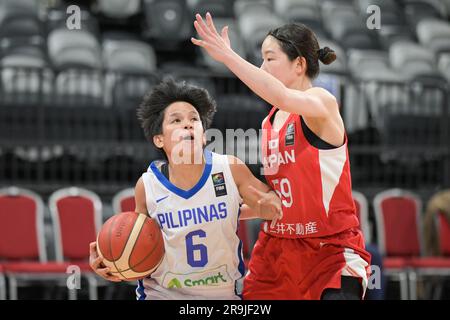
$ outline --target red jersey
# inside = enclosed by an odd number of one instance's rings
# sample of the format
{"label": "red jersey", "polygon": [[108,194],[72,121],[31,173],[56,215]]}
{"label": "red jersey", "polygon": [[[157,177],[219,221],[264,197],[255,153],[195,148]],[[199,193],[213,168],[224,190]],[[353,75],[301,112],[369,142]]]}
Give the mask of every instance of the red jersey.
{"label": "red jersey", "polygon": [[274,228],[270,228],[270,223],[264,223],[264,231],[275,236],[287,238],[297,238],[320,237],[336,234],[359,225],[352,195],[351,178],[347,145],[347,138],[342,146],[332,149],[318,149],[310,144],[304,134],[301,124],[301,115],[291,114],[278,132],[272,129],[271,118],[277,109],[274,106],[263,123],[262,156],[265,177],[268,183],[279,195],[282,200],[283,218],[279,220]]}

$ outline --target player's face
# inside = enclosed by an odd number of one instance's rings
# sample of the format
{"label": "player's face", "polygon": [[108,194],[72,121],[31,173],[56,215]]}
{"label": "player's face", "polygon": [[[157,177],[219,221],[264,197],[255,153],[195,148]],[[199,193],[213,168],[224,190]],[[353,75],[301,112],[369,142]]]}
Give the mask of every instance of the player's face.
{"label": "player's face", "polygon": [[[199,113],[197,111],[192,105],[186,102],[181,101],[173,103],[166,108],[164,112],[164,118],[162,126],[162,135],[154,136],[155,144],[158,146],[163,148],[169,159],[179,163],[186,163],[193,158],[189,156],[199,153],[201,156],[205,142],[204,131]],[[187,156],[186,159],[174,159],[179,156],[183,157]]]}
{"label": "player's face", "polygon": [[298,59],[290,61],[288,57],[282,50],[280,46],[278,41],[273,37],[269,35],[265,39],[262,44],[261,51],[263,59],[263,63],[260,68],[264,70],[272,75],[283,83],[286,87],[291,87],[294,82],[298,80],[298,71],[297,64]]}

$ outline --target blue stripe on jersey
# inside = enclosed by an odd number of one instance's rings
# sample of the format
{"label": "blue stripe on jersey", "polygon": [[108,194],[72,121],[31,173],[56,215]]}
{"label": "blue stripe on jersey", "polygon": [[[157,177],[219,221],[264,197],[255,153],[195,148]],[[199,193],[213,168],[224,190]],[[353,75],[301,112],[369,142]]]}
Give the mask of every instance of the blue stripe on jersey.
{"label": "blue stripe on jersey", "polygon": [[204,149],[205,163],[205,167],[202,175],[200,179],[194,187],[187,191],[179,188],[171,183],[161,172],[156,166],[155,162],[150,163],[150,168],[157,178],[167,189],[181,197],[185,199],[189,199],[199,191],[204,185],[208,179],[212,169],[212,155],[211,151]]}
{"label": "blue stripe on jersey", "polygon": [[136,290],[136,292],[137,292],[139,296],[138,295],[138,300],[144,300],[146,299],[146,295],[144,289],[143,280],[138,280],[138,286]]}
{"label": "blue stripe on jersey", "polygon": [[[242,240],[239,241],[238,251],[238,255],[239,261],[238,270],[241,274],[243,277],[245,273],[245,264],[244,264],[242,248],[243,244]],[[239,222],[240,224],[239,217],[241,213],[241,205],[239,205],[239,209],[237,217],[238,220],[237,221],[238,228],[237,229],[239,228]]]}

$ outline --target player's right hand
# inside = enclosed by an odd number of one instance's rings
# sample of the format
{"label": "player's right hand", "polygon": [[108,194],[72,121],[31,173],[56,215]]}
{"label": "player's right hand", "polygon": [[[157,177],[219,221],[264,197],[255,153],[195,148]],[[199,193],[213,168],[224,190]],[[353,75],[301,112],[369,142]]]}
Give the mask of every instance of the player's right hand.
{"label": "player's right hand", "polygon": [[283,216],[282,205],[281,200],[279,196],[276,192],[272,190],[269,192],[262,192],[258,190],[254,187],[250,185],[249,189],[259,199],[257,202],[257,210],[259,214],[259,218],[266,220],[271,220],[271,228],[274,228],[278,220],[281,220]]}
{"label": "player's right hand", "polygon": [[97,251],[96,242],[91,242],[89,246],[90,247],[90,251],[89,264],[90,266],[96,274],[109,281],[118,282],[122,281],[121,279],[116,276],[112,275],[109,268],[105,266],[102,262],[103,258],[99,256]]}

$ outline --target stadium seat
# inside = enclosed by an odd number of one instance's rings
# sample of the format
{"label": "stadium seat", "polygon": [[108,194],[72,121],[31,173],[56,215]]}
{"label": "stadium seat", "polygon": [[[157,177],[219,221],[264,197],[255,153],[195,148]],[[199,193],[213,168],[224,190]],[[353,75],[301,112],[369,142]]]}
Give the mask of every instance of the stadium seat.
{"label": "stadium seat", "polygon": [[134,188],[129,188],[122,190],[113,196],[112,205],[114,213],[126,212],[131,211],[135,211],[135,207]]}
{"label": "stadium seat", "polygon": [[233,8],[235,0],[187,0],[188,6],[192,15],[199,13],[204,16],[209,11],[215,19],[216,22],[216,18],[230,18],[234,16],[234,12]]}
{"label": "stadium seat", "polygon": [[[228,34],[230,41],[232,47],[235,52],[245,59],[246,57],[246,52],[244,46],[243,41],[239,33],[238,27],[234,19],[226,18],[214,18],[214,22],[216,29],[220,32],[224,26],[228,26]],[[212,70],[223,73],[230,73],[227,67],[222,63],[220,63],[211,58],[202,48],[198,51],[200,54],[200,60],[201,64],[206,66]]]}
{"label": "stadium seat", "polygon": [[442,290],[445,284],[442,278],[450,276],[450,221],[448,215],[448,207],[450,196],[450,190],[446,189],[438,192],[432,196],[427,205],[426,212],[423,219],[423,229],[422,231],[426,256],[417,259],[413,259],[412,264],[415,268],[416,276],[420,278],[426,278],[424,282],[425,289],[431,289],[436,288],[432,296],[432,290],[427,290],[426,298],[438,299],[442,298]]}
{"label": "stadium seat", "polygon": [[388,54],[384,51],[378,50],[366,50],[352,49],[348,51],[348,61],[349,69],[352,74],[356,79],[370,80],[378,80],[385,81],[390,80],[389,77],[392,77],[393,80],[399,78],[397,74],[391,70]]}
{"label": "stadium seat", "polygon": [[304,24],[313,30],[314,33],[318,36],[324,36],[325,32],[323,28],[322,23],[319,7],[317,1],[309,0],[280,0],[278,1],[274,1],[274,10],[277,15],[281,17],[285,20],[291,22],[296,22]]}
{"label": "stadium seat", "polygon": [[373,201],[379,249],[384,258],[383,263],[386,275],[400,281],[400,296],[402,300],[408,299],[408,282],[410,270],[409,259],[420,255],[420,242],[417,235],[419,215],[421,211],[421,202],[418,196],[412,193],[398,189],[391,189],[379,193],[375,196]]}
{"label": "stadium seat", "polygon": [[428,49],[430,49],[437,55],[444,53],[450,53],[450,24],[448,21],[437,19],[422,19],[417,25],[416,30],[417,36],[421,44]]}
{"label": "stadium seat", "polygon": [[6,0],[0,2],[0,38],[37,38],[38,40],[42,39],[44,32],[44,26],[38,15],[39,11],[38,3],[35,1],[16,1]]}
{"label": "stadium seat", "polygon": [[439,58],[438,64],[438,68],[441,73],[447,80],[450,84],[450,53],[446,53],[448,54],[442,54]]}
{"label": "stadium seat", "polygon": [[447,217],[444,212],[440,212],[440,213],[437,219],[437,227],[439,238],[440,253],[444,256],[450,257],[450,223]]}
{"label": "stadium seat", "polygon": [[140,6],[142,1],[138,0],[120,1],[121,0],[116,1],[106,0],[97,1],[98,6],[98,10],[104,15],[111,18],[118,19],[122,19],[127,18],[136,14],[141,10]]}
{"label": "stadium seat", "polygon": [[446,18],[447,14],[445,4],[440,0],[403,0],[405,14],[410,23],[413,27],[417,25],[422,19],[431,18]]}
{"label": "stadium seat", "polygon": [[259,10],[260,7],[261,9],[265,11],[270,10],[268,11],[273,11],[273,2],[269,0],[235,0],[233,5],[234,15],[237,19],[240,15],[244,14],[249,11]]}
{"label": "stadium seat", "polygon": [[403,259],[404,267],[408,268],[409,290],[409,295],[410,299],[417,299],[417,277],[431,276],[446,276],[450,275],[450,259],[442,257],[427,257],[423,256],[423,244],[421,235],[422,227],[422,205],[419,197],[413,193],[399,189],[391,189],[377,194],[374,200],[374,207],[376,215],[380,249],[385,256],[385,268],[392,273],[392,268],[398,273],[397,268],[393,268],[390,259],[394,259],[398,263],[399,259]]}
{"label": "stadium seat", "polygon": [[[0,214],[2,221],[3,232],[0,235],[0,260],[4,271],[9,281],[9,295],[10,299],[14,300],[18,299],[18,287],[27,286],[32,281],[38,281],[42,282],[53,281],[58,281],[60,285],[66,286],[67,273],[66,272],[68,264],[56,262],[48,262],[45,246],[44,225],[44,205],[39,195],[29,190],[16,187],[0,188]],[[76,294],[75,290],[68,290],[70,299],[76,298]]]}
{"label": "stadium seat", "polygon": [[140,103],[144,95],[160,80],[156,73],[156,55],[152,46],[144,42],[125,38],[126,39],[105,39],[103,42],[103,56],[105,65],[107,72],[105,80],[105,104],[114,106],[120,108],[131,108],[135,109]]}
{"label": "stadium seat", "polygon": [[0,300],[6,300],[6,282],[5,280],[3,267],[0,264]]}
{"label": "stadium seat", "polygon": [[[270,30],[280,26],[284,24],[284,20],[276,15],[269,9],[266,6],[255,5],[251,6],[246,6],[240,13],[237,20],[240,33],[242,37],[249,61],[259,67],[262,63],[261,52],[261,45]],[[237,5],[238,1],[234,4]]]}
{"label": "stadium seat", "polygon": [[159,45],[162,43],[171,48],[176,46],[181,42],[188,40],[193,33],[193,18],[191,17],[185,0],[143,0],[143,8],[146,25],[145,35],[157,41],[154,45]]}
{"label": "stadium seat", "polygon": [[71,67],[83,67],[96,69],[101,68],[102,64],[101,53],[101,47],[95,35],[90,32],[83,29],[79,30],[69,30],[65,28],[52,30],[48,36],[48,48],[49,56],[55,68],[59,69],[63,69]]}
{"label": "stadium seat", "polygon": [[369,208],[367,199],[363,193],[353,190],[352,192],[353,198],[355,202],[356,210],[357,215],[360,222],[360,228],[364,235],[365,241],[368,244],[372,242],[371,228],[370,227],[368,215],[369,215]]}
{"label": "stadium seat", "polygon": [[399,41],[392,44],[389,50],[390,61],[393,68],[398,72],[402,73],[410,78],[414,78],[416,76],[424,74],[436,74],[435,65],[436,59],[432,51],[415,43],[406,41]]}
{"label": "stadium seat", "polygon": [[378,49],[380,46],[378,40],[376,30],[368,30],[363,19],[353,7],[347,7],[331,6],[322,9],[324,25],[327,31],[335,41],[342,45],[346,49],[350,48],[363,49]]}
{"label": "stadium seat", "polygon": [[114,40],[110,39],[105,39],[103,42],[103,57],[106,69],[112,71],[134,72],[139,73],[150,73],[156,71],[156,55],[152,46],[146,42],[129,39]]}
{"label": "stadium seat", "polygon": [[89,298],[92,300],[97,300],[97,287],[100,281],[88,264],[89,254],[89,243],[96,240],[96,236],[100,229],[102,224],[102,203],[98,195],[86,189],[75,187],[70,187],[55,191],[49,198],[49,208],[51,213],[55,239],[54,243],[55,245],[56,261],[61,263],[66,262],[79,267],[82,275],[88,280],[89,286]]}
{"label": "stadium seat", "polygon": [[103,75],[100,71],[102,67],[102,61],[100,44],[94,34],[86,30],[55,29],[51,31],[48,37],[48,46],[49,56],[53,65],[59,72],[56,78],[55,90],[56,92],[56,99],[55,103],[64,106],[89,105],[94,105],[99,106],[103,105],[104,83]]}
{"label": "stadium seat", "polygon": [[37,105],[49,104],[52,99],[53,85],[54,76],[43,50],[38,47],[30,46],[20,46],[11,48],[4,53],[0,61],[1,67],[2,84],[1,88],[2,92],[1,99],[2,103],[16,106]]}
{"label": "stadium seat", "polygon": [[[51,34],[53,30],[62,29],[67,29],[68,16],[67,9],[73,3],[67,2],[65,3],[60,1],[51,6],[52,5],[48,6],[46,11],[46,25],[48,33]],[[80,26],[82,26],[81,30],[94,34],[95,36],[99,36],[100,30],[99,22],[95,16],[91,13],[90,9],[81,3],[79,3],[80,13],[79,17],[80,19]]]}
{"label": "stadium seat", "polygon": [[259,130],[261,126],[262,121],[268,113],[268,105],[261,99],[245,95],[224,95],[217,98],[217,111],[212,123],[211,127],[218,129],[225,133],[227,129],[240,129],[245,130],[252,129]]}

